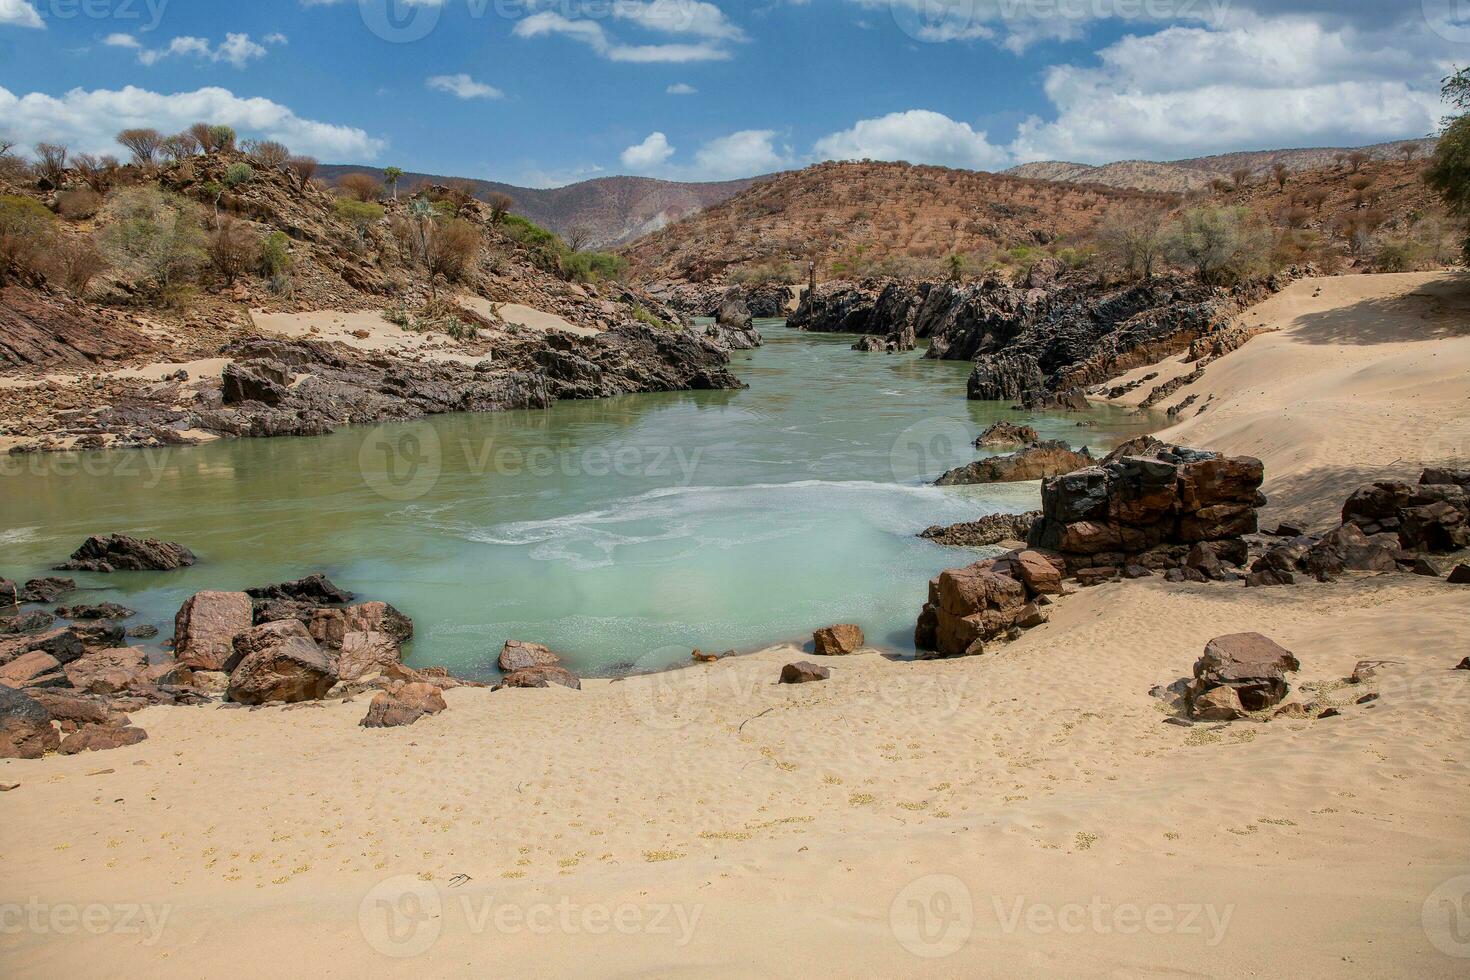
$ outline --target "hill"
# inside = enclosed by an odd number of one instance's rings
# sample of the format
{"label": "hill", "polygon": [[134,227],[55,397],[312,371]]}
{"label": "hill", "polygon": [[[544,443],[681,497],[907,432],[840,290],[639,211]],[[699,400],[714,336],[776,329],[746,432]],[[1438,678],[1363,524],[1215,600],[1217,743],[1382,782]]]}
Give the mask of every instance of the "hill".
{"label": "hill", "polygon": [[[535,189],[492,181],[406,172],[399,182],[401,191],[421,185],[462,184],[483,202],[493,193],[505,193],[515,200],[514,211],[568,239],[580,231],[587,247],[609,248],[654,231],[736,195],[764,177],[719,182],[691,183],[623,176],[598,178],[555,188]],[[379,168],[342,165],[322,165],[318,174],[331,184],[346,173],[363,172],[383,181],[383,171]]]}
{"label": "hill", "polygon": [[1098,166],[1060,161],[1046,161],[1023,164],[1006,171],[1009,175],[1044,180],[1097,184],[1105,186],[1181,193],[1208,188],[1214,180],[1229,178],[1235,170],[1244,168],[1256,173],[1266,172],[1279,163],[1294,171],[1322,169],[1338,165],[1348,154],[1361,153],[1376,161],[1403,160],[1401,147],[1414,146],[1420,158],[1431,155],[1436,140],[1420,139],[1345,148],[1302,148],[1239,152],[1164,162],[1128,160]]}
{"label": "hill", "polygon": [[1119,209],[1165,210],[1178,202],[1174,194],[1059,183],[943,167],[866,162],[830,162],[776,175],[711,208],[621,248],[642,281],[681,280],[698,283],[722,279],[804,281],[806,264],[816,257],[823,277],[873,274],[940,275],[950,254],[979,260],[1000,251],[1086,240],[1106,214]]}

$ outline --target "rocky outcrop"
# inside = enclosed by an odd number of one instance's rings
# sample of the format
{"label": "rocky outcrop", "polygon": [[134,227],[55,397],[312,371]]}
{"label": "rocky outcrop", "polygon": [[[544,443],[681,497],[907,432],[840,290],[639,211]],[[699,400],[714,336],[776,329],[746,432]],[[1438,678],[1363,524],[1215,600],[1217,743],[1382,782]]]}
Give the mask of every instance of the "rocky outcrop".
{"label": "rocky outcrop", "polygon": [[1032,529],[1028,544],[1060,554],[1069,572],[1089,571],[1088,579],[1108,578],[1133,564],[1152,570],[1178,567],[1197,543],[1210,542],[1218,555],[1242,562],[1246,554],[1242,536],[1257,532],[1257,508],[1265,503],[1259,492],[1264,466],[1254,457],[1224,457],[1217,454],[1163,444],[1127,444],[1097,465],[1042,482],[1043,518]]}
{"label": "rocky outcrop", "polygon": [[836,656],[854,654],[865,645],[865,637],[861,628],[852,624],[838,624],[817,630],[813,633],[814,653],[823,656]]}
{"label": "rocky outcrop", "polygon": [[916,329],[915,318],[932,286],[925,282],[896,281],[868,279],[854,284],[840,283],[815,292],[805,291],[796,311],[788,318],[788,327],[815,332],[852,333],[882,335],[898,335],[909,327],[917,337],[926,335]]}
{"label": "rocky outcrop", "polygon": [[46,577],[28,580],[20,589],[17,596],[20,603],[52,603],[61,596],[76,589],[76,582],[70,578]]}
{"label": "rocky outcrop", "polygon": [[82,604],[57,607],[55,611],[56,615],[66,619],[78,620],[97,619],[126,619],[136,615],[136,611],[111,601],[95,604]]}
{"label": "rocky outcrop", "polygon": [[236,660],[234,638],[251,627],[253,621],[251,597],[243,592],[203,591],[186,600],[175,616],[174,645],[175,657],[181,665],[191,669],[210,671],[224,670]]}
{"label": "rocky outcrop", "polygon": [[147,733],[143,729],[129,725],[95,724],[83,726],[76,731],[66,736],[60,743],[59,752],[65,756],[85,751],[104,751],[137,744],[147,739]]}
{"label": "rocky outcrop", "polygon": [[947,526],[931,526],[920,533],[920,537],[948,546],[977,547],[993,546],[1005,541],[1023,542],[1027,540],[1032,527],[1041,517],[1040,510],[1019,514],[991,514],[972,522],[965,522]]}
{"label": "rocky outcrop", "polygon": [[1029,426],[1000,421],[993,424],[978,436],[974,444],[976,448],[991,449],[1012,448],[1038,444],[1041,440],[1036,430]]}
{"label": "rocky outcrop", "polygon": [[1417,485],[1392,482],[1379,482],[1358,489],[1347,499],[1342,512],[1343,523],[1357,526],[1365,535],[1394,534],[1403,549],[1440,554],[1450,553],[1470,546],[1470,472],[1431,467],[1423,472]]}
{"label": "rocky outcrop", "polygon": [[763,339],[758,329],[753,325],[752,314],[738,290],[732,290],[725,295],[715,312],[715,322],[704,329],[704,335],[718,347],[729,350],[753,349],[762,345]]}
{"label": "rocky outcrop", "polygon": [[496,686],[496,690],[504,688],[546,688],[556,685],[580,691],[581,683],[578,677],[563,667],[551,665],[532,667],[515,670],[505,675]]}
{"label": "rocky outcrop", "polygon": [[544,645],[509,639],[503,646],[498,658],[497,665],[501,671],[509,673],[518,670],[540,667],[555,666],[560,664],[560,658]]}
{"label": "rocky outcrop", "polygon": [[1022,631],[1046,621],[1042,597],[1059,593],[1063,566],[1053,558],[1037,551],[1023,550],[961,568],[944,571],[929,583],[929,598],[921,612],[915,630],[915,646],[921,656],[951,657],[984,654],[988,644],[1017,637]]}
{"label": "rocky outcrop", "polygon": [[1193,669],[1194,678],[1186,692],[1191,713],[1200,720],[1226,721],[1241,717],[1244,712],[1263,711],[1281,702],[1288,690],[1285,673],[1299,671],[1301,665],[1292,653],[1262,634],[1251,632],[1216,637],[1209,642]]}
{"label": "rocky outcrop", "polygon": [[62,367],[85,368],[102,362],[159,353],[157,342],[128,323],[125,317],[116,311],[86,305],[58,292],[48,292],[11,285],[0,290],[0,368],[44,365]]}
{"label": "rocky outcrop", "polygon": [[90,536],[71,556],[69,561],[55,567],[59,570],[74,570],[107,573],[126,570],[171,570],[191,566],[197,561],[196,556],[187,548],[181,545],[152,538],[140,539],[124,534]]}
{"label": "rocky outcrop", "polygon": [[1028,446],[1014,453],[980,460],[946,472],[935,481],[936,486],[946,486],[1031,481],[1073,472],[1093,465],[1095,461],[1086,448],[1074,452],[1063,441],[1053,440]]}
{"label": "rocky outcrop", "polygon": [[398,682],[388,689],[375,694],[364,718],[359,722],[360,726],[369,728],[398,727],[412,724],[423,717],[444,711],[447,707],[439,688],[427,683],[406,683]]}
{"label": "rocky outcrop", "polygon": [[0,685],[0,758],[36,759],[60,747],[60,735],[52,725],[52,717],[45,707],[21,692]]}

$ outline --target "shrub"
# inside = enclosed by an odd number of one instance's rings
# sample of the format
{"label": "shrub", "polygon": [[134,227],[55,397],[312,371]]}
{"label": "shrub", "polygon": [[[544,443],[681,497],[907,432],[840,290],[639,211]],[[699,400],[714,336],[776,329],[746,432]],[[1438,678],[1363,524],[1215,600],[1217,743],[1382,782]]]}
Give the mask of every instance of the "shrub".
{"label": "shrub", "polygon": [[255,178],[254,170],[247,163],[237,162],[226,168],[223,181],[225,188],[233,190],[248,183]]}
{"label": "shrub", "polygon": [[1150,279],[1164,251],[1164,236],[1160,221],[1156,215],[1142,214],[1132,214],[1107,219],[1099,234],[1104,254],[1115,265],[1133,276]]}
{"label": "shrub", "polygon": [[223,279],[226,286],[232,285],[238,277],[257,265],[260,260],[260,240],[248,224],[226,216],[207,237],[206,250],[211,265]]}
{"label": "shrub", "polygon": [[171,161],[180,161],[196,154],[199,150],[198,140],[191,133],[180,133],[165,138],[160,144],[159,151],[164,158]]}
{"label": "shrub", "polygon": [[118,167],[117,161],[111,157],[96,158],[89,154],[84,154],[76,156],[72,163],[85,184],[95,193],[99,195],[105,194],[111,187]]}
{"label": "shrub", "polygon": [[1372,263],[1375,271],[1383,273],[1397,273],[1419,271],[1434,267],[1433,252],[1431,246],[1407,237],[1401,239],[1380,241],[1372,257]]}
{"label": "shrub", "polygon": [[508,194],[501,192],[494,192],[487,196],[486,203],[490,206],[492,224],[498,225],[509,213],[514,204],[514,199]]}
{"label": "shrub", "polygon": [[205,240],[194,207],[184,200],[151,187],[125,188],[114,195],[110,206],[116,219],[103,230],[100,243],[104,255],[115,265],[148,284],[158,296],[177,296],[176,286],[194,274],[206,259]]}
{"label": "shrub", "polygon": [[36,157],[35,172],[39,178],[54,187],[60,187],[64,178],[67,164],[68,150],[64,145],[48,143],[37,143],[33,149]]}
{"label": "shrub", "polygon": [[289,237],[283,231],[273,231],[265,238],[260,247],[259,268],[260,274],[267,279],[275,279],[288,273],[294,263],[289,250]]}
{"label": "shrub", "polygon": [[50,211],[34,199],[13,195],[0,196],[0,284],[4,284],[13,274],[38,272],[37,264],[55,220]]}
{"label": "shrub", "polygon": [[284,166],[291,158],[290,150],[282,143],[270,140],[253,140],[246,142],[243,146],[244,151],[261,166],[269,169],[273,169]]}
{"label": "shrub", "polygon": [[102,195],[91,189],[77,189],[63,192],[57,195],[57,207],[61,216],[70,220],[80,220],[94,217],[102,207],[103,200]]}
{"label": "shrub", "polygon": [[337,182],[339,188],[350,197],[361,202],[370,202],[375,201],[381,196],[382,190],[381,184],[369,174],[360,172],[354,172],[343,175]]}
{"label": "shrub", "polygon": [[1192,268],[1203,283],[1221,284],[1243,280],[1264,271],[1271,246],[1267,231],[1252,220],[1243,208],[1204,208],[1189,209],[1171,225],[1166,237],[1166,252],[1174,262]]}
{"label": "shrub", "polygon": [[316,158],[309,156],[291,156],[287,162],[287,167],[304,183],[311,181],[316,175],[319,165]]}
{"label": "shrub", "polygon": [[563,269],[569,279],[593,283],[602,281],[619,279],[626,273],[627,261],[622,257],[613,253],[597,252],[573,252],[563,257]]}
{"label": "shrub", "polygon": [[201,151],[206,154],[229,151],[234,149],[236,134],[232,127],[201,122],[191,125],[186,132],[196,141]]}
{"label": "shrub", "polygon": [[147,128],[131,128],[119,132],[116,137],[116,141],[131,153],[135,164],[144,168],[149,168],[154,164],[164,140],[163,135],[155,129]]}
{"label": "shrub", "polygon": [[427,235],[424,256],[425,264],[431,278],[438,274],[448,281],[456,281],[461,279],[477,258],[481,247],[481,238],[479,230],[473,223],[462,219],[434,222],[431,232]]}
{"label": "shrub", "polygon": [[106,269],[108,264],[91,236],[58,235],[54,237],[49,246],[45,263],[47,277],[61,282],[70,292],[79,297],[83,296],[92,279]]}
{"label": "shrub", "polygon": [[334,208],[338,217],[353,228],[359,238],[365,238],[368,228],[383,218],[385,209],[380,205],[347,198],[339,198],[334,203]]}

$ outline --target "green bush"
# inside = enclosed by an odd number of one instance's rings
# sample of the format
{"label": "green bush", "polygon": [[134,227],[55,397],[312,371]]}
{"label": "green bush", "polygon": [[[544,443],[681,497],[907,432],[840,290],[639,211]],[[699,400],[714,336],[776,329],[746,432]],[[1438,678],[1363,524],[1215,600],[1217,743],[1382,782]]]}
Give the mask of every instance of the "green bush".
{"label": "green bush", "polygon": [[648,310],[640,304],[636,304],[632,310],[632,314],[635,319],[649,326],[667,330],[672,328],[669,324]]}
{"label": "green bush", "polygon": [[620,279],[626,272],[628,262],[622,257],[613,253],[597,252],[576,252],[563,255],[562,260],[563,269],[568,278],[579,281],[593,283],[608,280]]}
{"label": "green bush", "polygon": [[334,208],[338,217],[353,228],[360,238],[365,236],[367,229],[382,219],[385,213],[385,207],[374,203],[362,202],[352,198],[343,197],[335,199]]}
{"label": "green bush", "polygon": [[283,231],[274,231],[267,236],[261,244],[260,259],[260,273],[264,278],[274,279],[289,272],[294,263],[289,251],[289,238]]}
{"label": "green bush", "polygon": [[45,251],[44,244],[50,237],[55,218],[47,208],[33,199],[16,195],[0,195],[0,284],[4,284],[11,272],[36,271],[41,257]]}
{"label": "green bush", "polygon": [[193,275],[206,260],[205,239],[195,209],[188,201],[147,186],[121,189],[114,195],[110,205],[114,220],[103,229],[100,244],[105,255],[115,266],[150,284],[159,296],[177,295],[177,284]]}
{"label": "green bush", "polygon": [[254,170],[247,163],[237,162],[227,168],[224,177],[224,186],[229,189],[235,189],[251,181],[254,177]]}

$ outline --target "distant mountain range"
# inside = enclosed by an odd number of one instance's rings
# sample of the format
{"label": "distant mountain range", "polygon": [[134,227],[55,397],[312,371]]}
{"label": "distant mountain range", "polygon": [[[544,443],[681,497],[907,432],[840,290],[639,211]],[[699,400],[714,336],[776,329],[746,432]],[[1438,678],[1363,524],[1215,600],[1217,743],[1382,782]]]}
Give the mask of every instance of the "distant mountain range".
{"label": "distant mountain range", "polygon": [[[757,177],[721,182],[689,183],[625,176],[599,178],[550,189],[525,188],[499,182],[408,172],[398,182],[402,191],[424,181],[441,184],[459,179],[475,186],[475,196],[483,200],[496,191],[507,194],[515,200],[515,212],[567,238],[576,229],[586,230],[586,246],[594,248],[609,248],[654,231],[725,200],[766,178]],[[322,165],[318,175],[332,183],[345,173],[366,172],[382,180],[381,168],[343,165]]]}
{"label": "distant mountain range", "polygon": [[1247,168],[1260,173],[1281,162],[1294,171],[1318,169],[1332,165],[1340,154],[1363,151],[1378,160],[1401,160],[1400,147],[1415,144],[1421,157],[1432,154],[1436,139],[1420,139],[1378,144],[1364,147],[1286,149],[1232,153],[1166,162],[1130,160],[1098,166],[1058,161],[1048,161],[1024,164],[1005,171],[1010,175],[1035,179],[1182,193],[1207,188],[1216,178],[1227,177],[1237,168]]}

